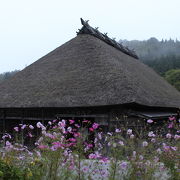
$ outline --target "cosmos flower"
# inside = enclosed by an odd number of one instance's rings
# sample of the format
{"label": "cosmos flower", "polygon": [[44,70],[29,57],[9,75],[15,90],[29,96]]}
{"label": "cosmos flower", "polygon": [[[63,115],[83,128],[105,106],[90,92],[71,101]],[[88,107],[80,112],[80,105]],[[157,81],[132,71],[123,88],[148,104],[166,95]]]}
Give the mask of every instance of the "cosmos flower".
{"label": "cosmos flower", "polygon": [[29,126],[30,129],[34,129],[34,126],[30,125]]}
{"label": "cosmos flower", "polygon": [[148,119],[147,122],[148,123],[150,124],[154,122],[153,121],[152,119]]}
{"label": "cosmos flower", "polygon": [[115,132],[117,133],[121,132],[121,130],[117,128],[116,128]]}
{"label": "cosmos flower", "polygon": [[19,130],[19,128],[18,127],[14,127],[14,129],[17,133]]}
{"label": "cosmos flower", "polygon": [[99,126],[99,124],[97,123],[93,123],[92,127],[93,129],[97,129]]}
{"label": "cosmos flower", "polygon": [[73,120],[69,120],[70,125],[71,124],[74,124],[75,121]]}
{"label": "cosmos flower", "polygon": [[120,165],[121,169],[125,170],[126,169],[128,164],[126,164],[128,163],[124,161],[120,163]]}
{"label": "cosmos flower", "polygon": [[131,135],[132,133],[132,129],[128,129],[127,132],[128,135]]}
{"label": "cosmos flower", "polygon": [[142,146],[144,147],[148,146],[148,142],[147,141],[143,141]]}
{"label": "cosmos flower", "polygon": [[166,133],[166,138],[170,139],[172,136],[169,132],[167,135]]}

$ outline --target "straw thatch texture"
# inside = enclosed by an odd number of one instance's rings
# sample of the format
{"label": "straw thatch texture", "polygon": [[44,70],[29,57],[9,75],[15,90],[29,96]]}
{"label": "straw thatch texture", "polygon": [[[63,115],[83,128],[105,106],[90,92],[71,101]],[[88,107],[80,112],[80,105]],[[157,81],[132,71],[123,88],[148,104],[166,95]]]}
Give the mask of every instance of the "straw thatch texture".
{"label": "straw thatch texture", "polygon": [[0,85],[0,107],[64,107],[87,106],[91,106],[108,105],[129,103],[133,102],[149,106],[174,107],[180,106],[180,93],[152,70],[138,60],[125,54],[95,37],[87,34],[83,34],[76,37],[40,59]]}

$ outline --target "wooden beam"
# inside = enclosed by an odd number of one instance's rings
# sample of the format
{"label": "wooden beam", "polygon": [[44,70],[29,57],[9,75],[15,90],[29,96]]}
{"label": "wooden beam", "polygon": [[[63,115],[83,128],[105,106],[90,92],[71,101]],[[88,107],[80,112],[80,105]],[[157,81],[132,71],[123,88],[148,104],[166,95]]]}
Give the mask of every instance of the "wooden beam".
{"label": "wooden beam", "polygon": [[5,131],[6,123],[6,110],[4,108],[3,113],[3,134],[5,134],[5,133],[6,129]]}
{"label": "wooden beam", "polygon": [[[24,124],[24,110],[22,108],[21,113],[21,124]],[[24,145],[24,133],[22,129],[21,134],[21,144]]]}
{"label": "wooden beam", "polygon": [[83,115],[69,114],[58,114],[55,116],[59,117],[63,117],[61,118],[66,117],[70,117],[68,118],[76,117],[80,117],[89,118],[87,117],[91,118],[100,117],[106,118],[109,116],[105,114],[99,114],[87,115],[89,114]]}

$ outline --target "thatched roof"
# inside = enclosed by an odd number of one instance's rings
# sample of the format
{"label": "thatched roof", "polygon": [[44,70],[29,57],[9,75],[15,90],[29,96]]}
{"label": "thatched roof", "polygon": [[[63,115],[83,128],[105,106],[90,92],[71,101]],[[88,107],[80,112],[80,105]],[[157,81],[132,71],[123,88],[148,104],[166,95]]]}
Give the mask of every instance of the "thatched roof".
{"label": "thatched roof", "polygon": [[131,103],[136,103],[148,106],[171,107],[180,107],[180,93],[152,70],[137,59],[123,52],[102,40],[90,34],[80,34],[71,40],[48,54],[7,80],[0,84],[0,108],[9,107],[75,107],[90,106],[113,105]]}

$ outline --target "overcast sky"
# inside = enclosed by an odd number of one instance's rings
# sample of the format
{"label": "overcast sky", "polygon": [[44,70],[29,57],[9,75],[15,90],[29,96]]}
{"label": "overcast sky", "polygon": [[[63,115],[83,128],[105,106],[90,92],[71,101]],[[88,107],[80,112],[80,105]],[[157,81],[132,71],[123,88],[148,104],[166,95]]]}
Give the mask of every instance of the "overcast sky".
{"label": "overcast sky", "polygon": [[22,69],[26,66],[32,63],[49,52],[72,38],[76,36],[76,32],[78,28],[81,28],[80,17],[90,20],[88,23],[94,27],[99,27],[100,32],[108,32],[109,37],[116,37],[116,40],[122,39],[126,39],[130,40],[135,39],[141,40],[148,39],[151,37],[155,37],[161,40],[162,38],[167,39],[171,38],[180,40],[180,0],[87,0],[89,1],[83,0],[0,0],[0,73],[17,69]]}

